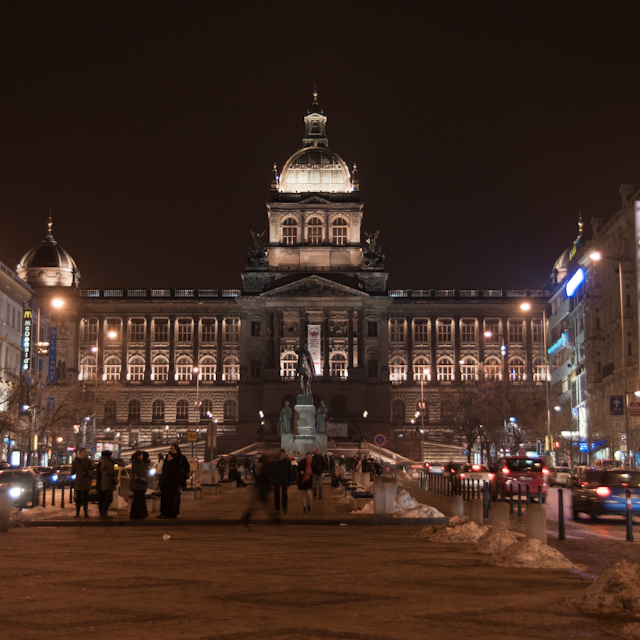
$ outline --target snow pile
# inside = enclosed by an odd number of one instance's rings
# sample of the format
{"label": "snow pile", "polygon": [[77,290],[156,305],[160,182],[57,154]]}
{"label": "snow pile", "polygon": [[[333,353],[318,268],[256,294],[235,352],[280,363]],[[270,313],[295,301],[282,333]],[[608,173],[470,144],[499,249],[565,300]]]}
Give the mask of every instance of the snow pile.
{"label": "snow pile", "polygon": [[477,525],[475,522],[469,521],[467,517],[456,517],[450,519],[446,525],[434,527],[433,526],[425,527],[414,536],[415,538],[424,539],[435,542],[454,543],[474,543],[484,536],[487,531],[487,527]]}
{"label": "snow pile", "polygon": [[10,515],[10,521],[9,528],[16,528],[25,527],[31,520],[30,516],[26,513],[15,508],[12,508]]}
{"label": "snow pile", "polygon": [[489,531],[482,536],[479,541],[476,549],[479,553],[495,555],[500,554],[509,547],[517,542],[517,537],[509,531],[506,523],[497,523],[491,527]]}
{"label": "snow pile", "polygon": [[640,640],[640,623],[629,623],[622,628],[620,635],[621,638],[625,640]]}
{"label": "snow pile", "polygon": [[[44,519],[54,519],[74,517],[76,513],[75,504],[68,505],[63,509],[59,506],[49,506],[45,507],[39,506],[33,508],[29,510],[29,518]],[[94,503],[90,503],[88,507],[89,516],[97,517],[100,515],[98,505]],[[81,517],[84,517],[84,512],[81,508]]]}
{"label": "snow pile", "polygon": [[373,514],[374,512],[374,508],[373,501],[368,501],[363,507],[363,508],[355,512],[355,513],[362,514]]}
{"label": "snow pile", "polygon": [[[604,611],[629,611],[640,614],[640,567],[636,565],[629,565],[625,561],[621,561],[601,574],[586,590],[582,598],[572,602],[578,609],[588,613],[596,613]],[[633,638],[640,638],[640,634],[636,636],[627,636]]]}
{"label": "snow pile", "polygon": [[420,503],[405,490],[403,490],[394,498],[396,517],[411,518],[442,518],[446,516],[433,507]]}
{"label": "snow pile", "polygon": [[527,538],[522,541],[514,543],[492,561],[495,565],[506,567],[544,568],[555,569],[566,569],[575,568],[575,565],[568,560],[563,554],[549,546],[536,539],[531,538]]}
{"label": "snow pile", "polygon": [[193,474],[194,485],[212,485],[217,483],[216,474],[205,469],[200,469]]}

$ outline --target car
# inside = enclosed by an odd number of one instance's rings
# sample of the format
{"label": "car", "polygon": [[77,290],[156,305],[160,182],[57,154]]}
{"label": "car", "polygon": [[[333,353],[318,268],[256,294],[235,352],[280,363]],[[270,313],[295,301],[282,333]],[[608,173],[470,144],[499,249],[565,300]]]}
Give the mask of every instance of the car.
{"label": "car", "polygon": [[33,466],[31,467],[26,467],[26,468],[34,470],[43,480],[47,482],[47,485],[55,484],[58,480],[58,476],[57,472],[55,468],[50,466]]}
{"label": "car", "polygon": [[626,491],[629,490],[631,495],[631,510],[635,513],[640,512],[640,471],[625,469],[598,468],[587,468],[582,476],[581,481],[572,488],[572,510],[574,519],[579,519],[580,513],[585,513],[595,520],[601,515],[626,515]]}
{"label": "car", "polygon": [[[88,495],[88,501],[96,502],[99,500],[98,489],[96,485],[97,471],[97,467],[98,462],[94,466],[92,473],[92,477],[91,484]],[[126,478],[131,479],[132,475],[131,466],[120,466],[116,465],[114,469],[118,472],[117,479],[119,485],[122,478]]]}
{"label": "car", "polygon": [[510,456],[500,458],[493,487],[497,490],[504,482],[505,495],[509,494],[512,486],[514,495],[517,495],[519,485],[524,496],[528,487],[531,500],[537,500],[539,487],[541,488],[543,504],[546,499],[548,480],[550,473],[542,459],[534,457],[520,456]]}
{"label": "car", "polygon": [[58,476],[59,481],[63,484],[68,486],[74,483],[75,479],[75,474],[71,474],[71,465],[61,465],[56,467],[56,472]]}
{"label": "car", "polygon": [[556,486],[560,485],[571,488],[573,482],[572,478],[573,476],[573,472],[571,468],[567,466],[556,466],[550,468],[549,485],[552,486]]}
{"label": "car", "polygon": [[490,472],[486,465],[478,464],[462,464],[458,472],[460,480],[469,480],[477,482],[491,482],[495,477],[495,473]]}
{"label": "car", "polygon": [[44,481],[34,469],[28,468],[19,468],[15,469],[10,469],[0,470],[0,488],[7,491],[15,506],[20,509],[25,508],[29,503],[31,507],[38,506],[40,491],[43,487]]}

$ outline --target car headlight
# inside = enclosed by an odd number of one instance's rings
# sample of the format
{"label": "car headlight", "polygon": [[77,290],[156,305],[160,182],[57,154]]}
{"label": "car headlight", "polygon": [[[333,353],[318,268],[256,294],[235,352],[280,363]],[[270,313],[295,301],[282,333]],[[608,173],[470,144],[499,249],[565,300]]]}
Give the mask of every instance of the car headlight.
{"label": "car headlight", "polygon": [[76,477],[76,474],[74,474],[70,476],[70,480],[75,481]]}
{"label": "car headlight", "polygon": [[55,474],[51,476],[50,477],[51,482],[56,483],[58,480],[58,475]]}
{"label": "car headlight", "polygon": [[150,470],[149,468],[148,475],[150,476],[154,476],[156,473],[156,469],[152,468]]}
{"label": "car headlight", "polygon": [[10,497],[14,499],[19,498],[22,492],[23,491],[21,487],[11,487],[8,491]]}

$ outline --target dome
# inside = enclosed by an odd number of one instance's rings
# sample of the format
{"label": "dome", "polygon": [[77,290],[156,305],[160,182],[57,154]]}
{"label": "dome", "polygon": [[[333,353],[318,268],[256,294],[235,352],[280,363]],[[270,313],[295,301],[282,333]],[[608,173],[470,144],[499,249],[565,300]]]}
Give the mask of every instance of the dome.
{"label": "dome", "polygon": [[80,274],[75,262],[69,253],[56,242],[51,233],[53,224],[50,217],[48,224],[48,234],[42,243],[28,251],[21,259],[16,270],[17,274],[30,285],[39,286],[78,286]]}
{"label": "dome", "polygon": [[552,273],[552,277],[559,283],[563,281],[567,274],[567,270],[569,262],[571,258],[571,247],[565,250],[556,261],[554,265]]}
{"label": "dome", "polygon": [[286,162],[279,179],[278,191],[282,193],[348,193],[353,191],[350,173],[346,164],[336,153],[325,147],[316,146],[304,148],[298,151]]}

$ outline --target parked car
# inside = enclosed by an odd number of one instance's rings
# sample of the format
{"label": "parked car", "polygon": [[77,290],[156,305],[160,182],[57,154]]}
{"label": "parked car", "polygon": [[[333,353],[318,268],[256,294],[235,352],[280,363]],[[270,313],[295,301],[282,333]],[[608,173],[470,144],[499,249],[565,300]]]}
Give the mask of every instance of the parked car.
{"label": "parked car", "polygon": [[47,484],[52,484],[58,482],[58,476],[57,471],[54,467],[48,466],[35,466],[31,467],[26,467],[27,469],[31,469],[35,471]]}
{"label": "parked car", "polygon": [[528,486],[531,500],[537,500],[538,492],[538,487],[541,487],[542,493],[542,502],[544,503],[546,499],[548,480],[550,473],[542,459],[523,456],[508,456],[500,459],[494,481],[499,487],[500,483],[505,483],[505,493],[510,492],[511,485],[515,495],[520,485],[523,496]]}
{"label": "parked car", "polygon": [[489,471],[487,466],[480,464],[463,464],[460,468],[458,474],[461,480],[472,480],[476,482],[489,482],[493,480],[496,474]]}
{"label": "parked car", "polygon": [[572,474],[572,487],[583,481],[584,474],[589,467],[584,465],[579,465],[574,468]]}
{"label": "parked car", "polygon": [[579,519],[579,513],[586,513],[594,520],[601,515],[626,515],[626,490],[631,491],[631,510],[636,513],[640,512],[640,472],[627,469],[610,469],[601,468],[587,468],[583,474],[582,480],[572,488],[572,510],[574,519]]}
{"label": "parked car", "polygon": [[61,465],[56,467],[56,472],[58,476],[58,479],[61,484],[67,485],[73,484],[75,480],[75,474],[72,475],[71,470],[71,465]]}
{"label": "parked car", "polygon": [[572,478],[573,476],[573,472],[571,468],[567,466],[557,466],[551,467],[550,471],[549,482],[550,486],[557,486],[559,485],[571,488],[573,482]]}
{"label": "parked car", "polygon": [[25,508],[29,503],[32,508],[39,504],[39,495],[43,485],[43,479],[32,468],[21,468],[19,469],[12,469],[0,470],[0,487],[7,490],[9,495],[12,500],[14,505],[20,509]]}

